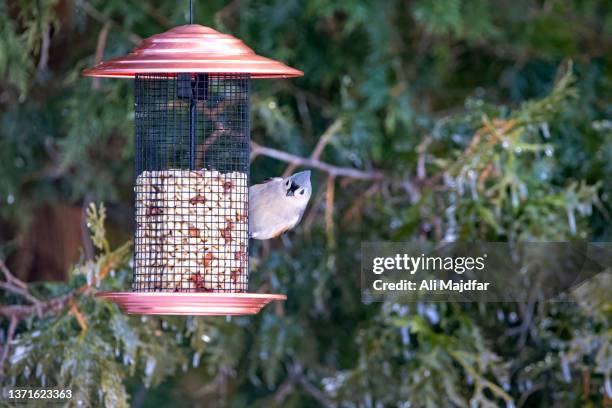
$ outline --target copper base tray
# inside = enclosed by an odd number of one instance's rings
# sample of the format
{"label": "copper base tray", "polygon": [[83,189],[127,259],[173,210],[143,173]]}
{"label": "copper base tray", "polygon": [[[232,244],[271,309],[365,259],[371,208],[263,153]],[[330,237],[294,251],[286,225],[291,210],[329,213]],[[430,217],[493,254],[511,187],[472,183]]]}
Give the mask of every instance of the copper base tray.
{"label": "copper base tray", "polygon": [[238,315],[249,315],[256,314],[267,304],[273,300],[285,300],[287,295],[275,294],[245,293],[217,293],[145,292],[101,292],[96,294],[96,297],[108,299],[114,302],[125,312],[129,314],[168,315],[209,315],[213,316]]}

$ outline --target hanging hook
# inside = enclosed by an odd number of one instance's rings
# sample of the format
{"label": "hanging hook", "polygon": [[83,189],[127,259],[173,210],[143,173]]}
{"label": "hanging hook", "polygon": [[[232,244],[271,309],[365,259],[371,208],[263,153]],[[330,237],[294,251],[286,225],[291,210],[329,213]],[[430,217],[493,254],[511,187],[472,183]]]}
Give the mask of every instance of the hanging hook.
{"label": "hanging hook", "polygon": [[193,24],[193,0],[189,0],[189,24]]}

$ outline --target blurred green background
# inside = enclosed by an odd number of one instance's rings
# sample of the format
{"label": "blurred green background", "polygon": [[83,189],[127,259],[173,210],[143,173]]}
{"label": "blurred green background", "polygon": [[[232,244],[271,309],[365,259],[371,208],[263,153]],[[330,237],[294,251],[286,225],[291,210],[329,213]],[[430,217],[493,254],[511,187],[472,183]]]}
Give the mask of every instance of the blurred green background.
{"label": "blurred green background", "polygon": [[[305,71],[302,79],[254,81],[252,99],[252,139],[258,144],[308,158],[323,134],[329,138],[319,158],[323,162],[383,175],[375,180],[356,180],[313,171],[314,196],[300,225],[281,239],[251,245],[251,289],[288,294],[288,300],[249,318],[128,318],[111,305],[94,300],[90,292],[74,296],[76,312],[67,306],[40,316],[19,314],[10,337],[11,305],[27,305],[29,300],[8,291],[2,293],[2,344],[13,338],[4,366],[3,384],[70,386],[84,406],[147,406],[264,407],[609,406],[612,399],[612,359],[609,279],[594,290],[571,294],[570,302],[513,304],[387,303],[366,305],[361,302],[359,265],[362,240],[611,241],[612,170],[612,5],[609,1],[507,0],[259,1],[229,1],[194,1],[194,22],[237,36],[258,53]],[[79,72],[99,61],[128,53],[141,39],[187,22],[188,1],[4,0],[0,4],[0,257],[38,299],[50,299],[112,271],[96,288],[127,290],[131,273],[129,247],[113,251],[131,238],[133,187],[133,98],[131,81],[85,79]],[[252,182],[284,173],[288,164],[260,155],[252,162]],[[90,203],[106,203],[105,230],[101,214],[84,215]]]}

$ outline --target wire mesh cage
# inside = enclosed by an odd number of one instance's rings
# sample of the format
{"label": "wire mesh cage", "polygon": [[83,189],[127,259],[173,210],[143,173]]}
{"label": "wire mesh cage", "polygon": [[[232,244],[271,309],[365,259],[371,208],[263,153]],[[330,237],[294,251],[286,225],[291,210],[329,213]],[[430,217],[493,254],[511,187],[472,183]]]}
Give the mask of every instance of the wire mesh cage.
{"label": "wire mesh cage", "polygon": [[139,74],[135,78],[136,169],[135,192],[136,225],[135,236],[135,257],[133,291],[208,292],[245,292],[248,288],[249,95],[250,79],[248,74]]}

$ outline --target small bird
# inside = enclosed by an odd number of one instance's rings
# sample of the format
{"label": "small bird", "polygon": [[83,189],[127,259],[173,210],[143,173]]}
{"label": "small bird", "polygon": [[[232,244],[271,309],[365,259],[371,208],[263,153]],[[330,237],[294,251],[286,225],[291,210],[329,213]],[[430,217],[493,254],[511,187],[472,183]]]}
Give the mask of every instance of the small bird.
{"label": "small bird", "polygon": [[310,177],[311,171],[303,171],[285,178],[277,177],[270,179],[263,183],[251,186],[249,190],[250,207],[249,216],[249,223],[251,238],[262,240],[276,237],[293,228],[301,219],[312,192]]}

